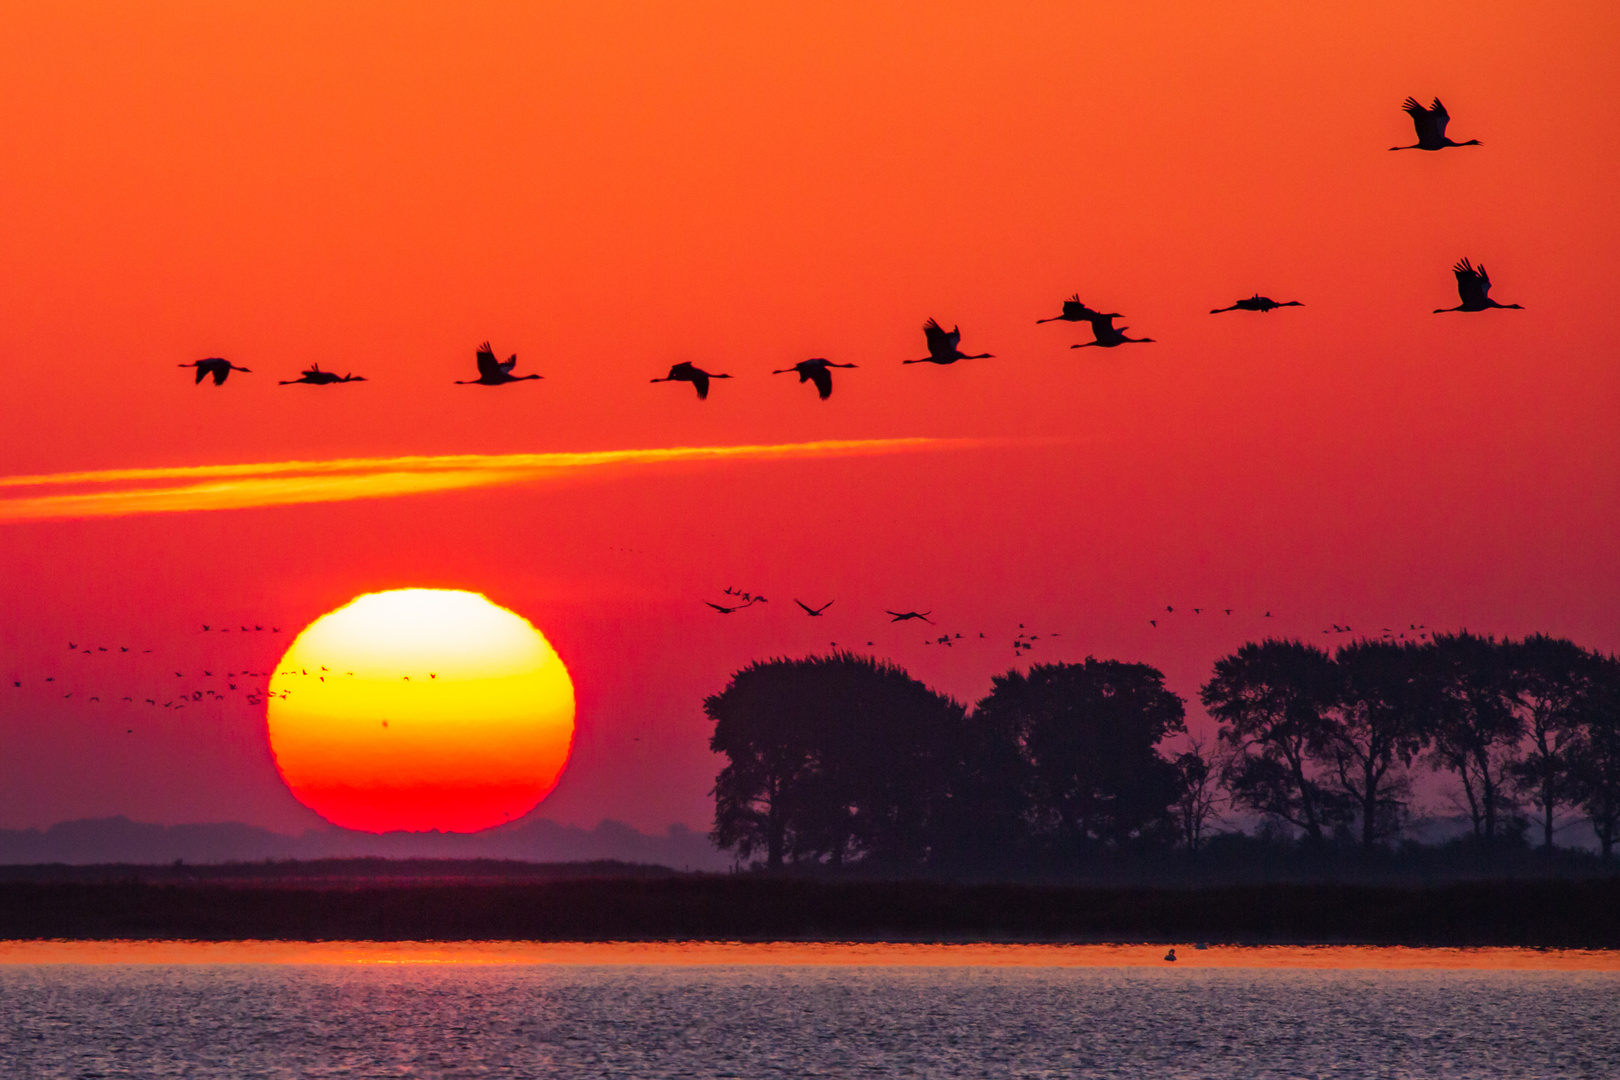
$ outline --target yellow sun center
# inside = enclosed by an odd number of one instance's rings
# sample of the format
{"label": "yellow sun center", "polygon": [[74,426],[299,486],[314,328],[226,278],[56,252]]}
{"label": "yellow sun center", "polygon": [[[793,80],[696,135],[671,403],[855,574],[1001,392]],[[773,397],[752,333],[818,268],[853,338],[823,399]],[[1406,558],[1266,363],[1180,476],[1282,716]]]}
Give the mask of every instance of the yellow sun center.
{"label": "yellow sun center", "polygon": [[475,593],[451,590],[406,589],[364,595],[313,622],[296,639],[272,674],[267,731],[278,769],[297,799],[337,825],[370,831],[411,830],[475,831],[523,815],[554,788],[570,754],[575,714],[573,686],[566,669],[543,636],[528,621]]}

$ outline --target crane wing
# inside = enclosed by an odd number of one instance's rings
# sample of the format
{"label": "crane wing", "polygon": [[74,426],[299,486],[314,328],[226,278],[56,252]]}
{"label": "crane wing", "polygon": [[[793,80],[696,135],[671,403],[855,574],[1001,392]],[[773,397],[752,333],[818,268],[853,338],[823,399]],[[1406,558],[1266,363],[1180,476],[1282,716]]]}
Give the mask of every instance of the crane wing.
{"label": "crane wing", "polygon": [[499,364],[500,370],[504,373],[510,373],[515,367],[517,360],[517,355],[513,353],[509,359]]}
{"label": "crane wing", "polygon": [[1429,110],[1413,97],[1409,96],[1401,108],[1410,115],[1420,145],[1436,142],[1443,131],[1443,120],[1440,126],[1440,131],[1436,131],[1435,120]]}
{"label": "crane wing", "polygon": [[490,343],[486,341],[478,348],[476,356],[478,369],[481,377],[491,379],[498,378],[503,371],[491,348]]}
{"label": "crane wing", "polygon": [[934,319],[930,318],[923,327],[930,355],[940,355],[950,353],[955,343],[951,338]]}
{"label": "crane wing", "polygon": [[832,391],[832,381],[830,373],[825,366],[815,366],[806,372],[802,373],[802,377],[806,377],[814,383],[818,391],[819,398],[823,400],[828,399]]}
{"label": "crane wing", "polygon": [[1482,305],[1489,291],[1490,283],[1483,267],[1475,268],[1467,258],[1463,258],[1453,267],[1460,298],[1465,306],[1478,304]]}
{"label": "crane wing", "polygon": [[1450,118],[1447,111],[1438,97],[1433,99],[1432,105],[1428,113],[1429,121],[1432,125],[1434,133],[1437,139],[1444,138],[1447,126]]}

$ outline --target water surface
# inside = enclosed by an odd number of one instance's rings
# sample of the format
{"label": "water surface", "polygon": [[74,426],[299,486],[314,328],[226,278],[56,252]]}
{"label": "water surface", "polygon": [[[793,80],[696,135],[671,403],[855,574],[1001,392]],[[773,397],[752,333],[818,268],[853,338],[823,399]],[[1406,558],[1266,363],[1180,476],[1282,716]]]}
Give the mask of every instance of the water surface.
{"label": "water surface", "polygon": [[[0,1077],[851,1077],[1620,1077],[1620,972],[1524,950],[1501,950],[1495,966],[1427,954],[1452,950],[1365,950],[1385,958],[1382,966],[1319,951],[1312,965],[1256,950],[1186,951],[1209,964],[1163,963],[1163,946],[1078,947],[1067,966],[1027,962],[1044,958],[1019,946],[603,946],[543,947],[553,959],[537,963],[522,945],[468,947],[333,945],[192,946],[213,958],[176,964],[147,945],[147,960],[95,962],[66,944],[1,946]],[[969,963],[942,963],[937,949],[1002,950],[1000,962],[971,951],[944,954]],[[243,951],[258,948],[272,961],[242,962]],[[683,962],[646,962],[660,948]],[[1113,965],[1099,949],[1129,950]]]}

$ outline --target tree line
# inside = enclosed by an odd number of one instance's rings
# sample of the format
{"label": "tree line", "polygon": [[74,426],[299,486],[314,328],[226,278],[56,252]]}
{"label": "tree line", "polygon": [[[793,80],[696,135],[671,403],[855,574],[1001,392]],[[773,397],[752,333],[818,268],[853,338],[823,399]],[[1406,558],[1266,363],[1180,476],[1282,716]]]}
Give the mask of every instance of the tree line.
{"label": "tree line", "polygon": [[725,759],[715,784],[714,842],[743,863],[952,871],[1061,871],[1102,853],[1203,847],[1228,812],[1311,845],[1381,849],[1400,842],[1414,820],[1415,789],[1426,773],[1438,774],[1480,845],[1526,844],[1532,829],[1541,847],[1554,848],[1562,828],[1585,821],[1607,860],[1620,836],[1620,660],[1544,634],[1506,641],[1463,632],[1414,643],[1362,640],[1329,652],[1295,639],[1251,642],[1217,661],[1199,699],[1219,727],[1212,743],[1188,737],[1184,701],[1151,665],[1113,660],[1039,664],[993,677],[990,692],[970,708],[922,683],[892,663],[850,653],[760,661],[738,671],[703,707],[714,726],[710,746]]}

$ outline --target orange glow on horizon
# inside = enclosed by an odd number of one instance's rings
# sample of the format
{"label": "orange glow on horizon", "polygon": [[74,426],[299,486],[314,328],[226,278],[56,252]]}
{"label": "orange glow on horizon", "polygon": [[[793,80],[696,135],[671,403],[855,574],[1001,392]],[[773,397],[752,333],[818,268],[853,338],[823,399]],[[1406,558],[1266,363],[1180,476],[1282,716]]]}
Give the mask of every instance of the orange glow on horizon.
{"label": "orange glow on horizon", "polygon": [[528,621],[474,593],[455,590],[404,589],[365,595],[311,623],[293,642],[272,676],[267,717],[270,745],[282,777],[297,799],[337,826],[367,831],[475,831],[521,817],[541,802],[555,786],[570,756],[576,707],[570,675],[547,641]]}
{"label": "orange glow on horizon", "polygon": [[1164,962],[1165,943],[1145,943],[755,942],[727,941],[651,942],[393,942],[56,940],[0,942],[0,964],[111,964],[534,965],[825,966],[1151,968],[1169,973],[1193,969],[1620,972],[1620,952],[1601,950],[1482,947],[1474,948],[1343,945],[1212,945],[1202,951],[1178,942],[1179,958],[1175,965]]}

